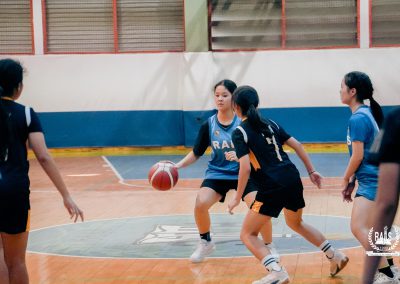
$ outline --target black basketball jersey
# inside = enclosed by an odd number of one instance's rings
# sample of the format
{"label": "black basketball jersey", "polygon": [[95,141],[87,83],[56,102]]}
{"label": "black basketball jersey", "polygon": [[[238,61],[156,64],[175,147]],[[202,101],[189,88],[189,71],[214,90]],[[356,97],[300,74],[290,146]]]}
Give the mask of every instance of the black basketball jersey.
{"label": "black basketball jersey", "polygon": [[374,142],[370,150],[368,158],[376,164],[383,163],[400,163],[400,108],[396,108],[389,113],[386,118],[384,123],[383,128],[380,132],[376,137]]}
{"label": "black basketball jersey", "polygon": [[4,161],[0,161],[0,196],[3,195],[17,194],[29,192],[29,179],[28,175],[29,167],[29,163],[27,159],[27,142],[29,133],[34,132],[42,132],[42,128],[36,114],[33,110],[13,101],[2,99],[3,106],[10,116],[11,128],[11,143],[8,148],[8,158]]}
{"label": "black basketball jersey", "polygon": [[283,145],[291,136],[285,132],[285,130],[272,120],[268,120],[270,130],[273,135],[262,134],[254,129],[246,119],[234,132],[232,136],[233,141],[236,151],[237,157],[240,158],[248,154],[250,158],[251,166],[251,179],[261,184],[268,185],[269,181],[276,181],[285,178],[287,172],[292,172],[295,168],[294,164],[290,161],[288,156],[283,149]]}

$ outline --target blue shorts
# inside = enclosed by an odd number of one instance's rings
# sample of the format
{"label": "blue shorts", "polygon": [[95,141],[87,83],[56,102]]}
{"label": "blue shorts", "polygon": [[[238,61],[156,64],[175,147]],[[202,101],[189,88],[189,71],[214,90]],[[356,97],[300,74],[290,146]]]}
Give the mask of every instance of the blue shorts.
{"label": "blue shorts", "polygon": [[361,196],[371,201],[375,201],[377,190],[377,184],[374,183],[372,184],[361,183],[359,182],[357,191],[355,197],[357,197]]}

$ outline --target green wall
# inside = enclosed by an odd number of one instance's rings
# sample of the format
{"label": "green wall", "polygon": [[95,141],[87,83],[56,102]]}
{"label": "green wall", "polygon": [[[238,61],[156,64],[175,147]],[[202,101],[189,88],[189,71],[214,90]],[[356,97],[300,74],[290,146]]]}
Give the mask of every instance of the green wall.
{"label": "green wall", "polygon": [[208,19],[207,0],[185,0],[185,22],[186,44],[186,52],[201,52],[208,51]]}

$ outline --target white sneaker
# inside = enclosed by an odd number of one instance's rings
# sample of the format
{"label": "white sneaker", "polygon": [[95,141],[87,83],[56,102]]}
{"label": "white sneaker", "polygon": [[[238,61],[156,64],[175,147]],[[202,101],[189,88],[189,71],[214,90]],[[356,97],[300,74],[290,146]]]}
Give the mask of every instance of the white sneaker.
{"label": "white sneaker", "polygon": [[279,263],[280,261],[280,256],[274,245],[270,243],[271,244],[266,245],[270,251],[270,252],[272,256],[273,257],[274,257],[276,262]]}
{"label": "white sneaker", "polygon": [[202,239],[201,239],[196,249],[190,257],[191,262],[196,263],[202,262],[205,258],[205,257],[210,255],[215,249],[215,244],[213,241],[207,242],[206,240]]}
{"label": "white sneaker", "polygon": [[394,265],[390,266],[392,272],[394,276],[394,278],[400,281],[400,271],[399,267],[398,267]]}
{"label": "white sneaker", "polygon": [[388,277],[388,276],[383,273],[379,272],[377,272],[374,277],[373,284],[391,284],[398,283],[398,281],[396,279]]}
{"label": "white sneaker", "polygon": [[330,273],[332,277],[334,276],[342,270],[347,264],[349,260],[349,258],[340,251],[338,250],[334,250],[334,254],[332,258],[328,258],[328,259],[330,262]]}
{"label": "white sneaker", "polygon": [[285,284],[290,282],[289,276],[287,272],[284,267],[283,268],[282,266],[280,271],[272,270],[268,275],[264,277],[259,280],[253,282],[253,284]]}

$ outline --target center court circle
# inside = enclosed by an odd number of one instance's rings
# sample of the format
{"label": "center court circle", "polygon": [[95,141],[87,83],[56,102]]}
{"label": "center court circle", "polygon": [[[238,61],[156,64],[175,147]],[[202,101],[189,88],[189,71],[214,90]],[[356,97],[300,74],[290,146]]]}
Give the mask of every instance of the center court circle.
{"label": "center court circle", "polygon": [[[71,256],[90,257],[125,258],[188,258],[194,250],[199,240],[198,232],[192,215],[169,215],[167,216],[153,216],[100,220],[44,228],[30,232],[28,247],[28,252]],[[211,214],[212,222],[212,237],[216,244],[216,249],[211,257],[229,257],[252,256],[251,254],[239,239],[240,230],[245,214],[239,214],[231,215],[227,214]],[[346,217],[307,215],[303,215],[303,219],[321,231],[331,242],[335,248],[348,248],[360,245],[352,236],[349,223],[350,219]],[[286,226],[283,215],[273,220],[273,240],[277,249],[280,254],[295,254],[320,251]]]}

